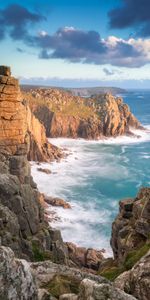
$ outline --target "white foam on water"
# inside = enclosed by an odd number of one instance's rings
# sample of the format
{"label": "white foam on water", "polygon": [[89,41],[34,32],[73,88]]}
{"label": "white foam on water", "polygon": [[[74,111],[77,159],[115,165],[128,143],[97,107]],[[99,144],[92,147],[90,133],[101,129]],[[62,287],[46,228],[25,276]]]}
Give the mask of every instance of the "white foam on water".
{"label": "white foam on water", "polygon": [[[58,162],[40,164],[40,167],[51,169],[52,174],[48,174],[42,173],[37,170],[39,166],[35,163],[31,163],[32,167],[32,174],[34,179],[37,184],[40,191],[49,196],[55,196],[63,198],[71,203],[72,209],[53,208],[61,219],[51,223],[51,225],[61,230],[64,241],[68,241],[73,242],[80,246],[91,247],[100,249],[105,247],[107,257],[112,254],[107,235],[103,231],[104,226],[111,226],[110,221],[111,213],[103,203],[101,209],[97,208],[93,189],[93,198],[87,196],[83,204],[83,194],[80,199],[80,194],[76,192],[76,188],[81,187],[85,189],[90,187],[92,176],[97,176],[99,180],[104,179],[114,181],[118,188],[121,188],[122,184],[119,180],[127,180],[131,181],[135,180],[133,172],[130,172],[128,167],[129,161],[125,153],[132,144],[146,142],[150,141],[150,126],[146,126],[146,130],[132,130],[138,137],[134,137],[124,136],[96,141],[88,141],[81,139],[70,139],[64,138],[50,139],[50,141],[57,146],[67,149],[65,153],[71,153],[70,155]],[[110,201],[112,210],[117,210],[118,202],[114,199],[107,199],[105,200]],[[116,155],[113,150],[116,145],[121,145],[120,153]],[[143,158],[148,159],[148,153],[143,151]],[[142,180],[138,179],[136,185],[139,189]],[[103,200],[103,195],[99,194],[98,198]],[[141,150],[143,147],[141,143]]]}

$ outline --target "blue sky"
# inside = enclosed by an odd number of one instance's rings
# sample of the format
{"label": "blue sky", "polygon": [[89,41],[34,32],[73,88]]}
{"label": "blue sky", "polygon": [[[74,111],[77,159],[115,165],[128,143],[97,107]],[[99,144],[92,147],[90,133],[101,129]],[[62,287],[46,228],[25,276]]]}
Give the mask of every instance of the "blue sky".
{"label": "blue sky", "polygon": [[22,82],[34,84],[41,84],[65,86],[96,86],[100,85],[107,86],[113,86],[141,88],[149,88],[150,84],[150,18],[149,14],[150,8],[150,0],[144,0],[75,0],[28,0],[24,1],[14,0],[0,0],[0,56],[1,64],[11,65],[14,75],[20,78]]}

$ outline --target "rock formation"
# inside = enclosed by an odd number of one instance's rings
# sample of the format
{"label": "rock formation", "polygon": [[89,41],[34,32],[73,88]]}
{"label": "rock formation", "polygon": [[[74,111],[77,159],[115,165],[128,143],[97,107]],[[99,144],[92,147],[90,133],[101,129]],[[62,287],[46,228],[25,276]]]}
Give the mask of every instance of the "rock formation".
{"label": "rock formation", "polygon": [[[44,212],[41,204],[45,198],[39,193],[31,175],[28,159],[46,160],[57,158],[60,154],[58,149],[48,144],[43,127],[31,112],[26,102],[21,95],[18,82],[15,78],[11,77],[10,68],[2,66],[0,70],[0,271],[0,299],[5,300],[49,300],[63,299],[78,300],[109,300],[135,300],[134,296],[141,300],[148,300],[149,290],[149,270],[150,266],[149,257],[150,205],[150,189],[143,188],[135,199],[131,200],[120,201],[120,213],[113,224],[113,230],[111,242],[115,257],[115,263],[118,262],[119,274],[124,273],[113,283],[98,275],[90,274],[90,269],[96,270],[108,265],[108,261],[103,259],[103,255],[93,249],[78,248],[71,244],[66,245],[62,239],[60,231],[50,227],[44,217]],[[126,129],[126,133],[131,123],[138,127],[139,123],[133,118],[123,104],[117,104],[122,106],[121,130]],[[121,133],[116,122],[113,128],[106,126],[108,135]],[[113,107],[108,118],[108,125],[115,119],[112,117]],[[86,272],[78,269],[77,267],[86,267]],[[120,273],[121,264],[126,267]],[[126,285],[123,284],[122,278],[126,278]],[[128,122],[126,123],[124,117],[128,115]],[[84,112],[89,113],[89,105]],[[100,110],[99,104],[94,105],[97,112],[97,105]],[[104,114],[102,123],[107,118]],[[119,282],[122,290],[118,289]],[[123,290],[134,295],[126,294]],[[123,273],[126,269],[129,272]],[[103,101],[105,106],[107,101]],[[76,268],[69,267],[74,265]],[[92,127],[88,129],[92,131]]]}
{"label": "rock formation", "polygon": [[32,272],[36,279],[36,283],[39,289],[47,289],[52,296],[56,299],[77,300],[109,300],[107,299],[116,300],[135,300],[135,298],[125,293],[119,289],[115,287],[107,280],[102,277],[90,274],[91,273],[84,272],[80,270],[72,268],[68,268],[67,266],[59,265],[47,261],[43,263],[34,263],[30,265]]}
{"label": "rock formation", "polygon": [[66,243],[68,250],[68,254],[71,261],[75,263],[74,264],[81,268],[86,268],[92,270],[98,270],[100,265],[104,258],[102,249],[101,251],[96,250],[91,248],[87,249],[84,247],[77,247],[75,244],[71,243]]}
{"label": "rock formation", "polygon": [[6,299],[13,300],[22,299],[27,300],[31,299],[33,300],[37,300],[38,298],[37,285],[36,287],[35,281],[31,272],[29,264],[24,260],[16,259],[13,252],[10,248],[1,246],[0,249],[0,273],[1,271],[0,278],[0,299],[3,300],[8,300]]}
{"label": "rock formation", "polygon": [[29,99],[30,107],[35,116],[42,122],[46,130],[47,137],[69,137],[76,138],[78,137],[88,139],[96,139],[113,136],[114,137],[125,134],[131,134],[130,127],[143,129],[138,121],[130,111],[128,106],[123,102],[122,98],[116,98],[110,94],[101,95],[97,95],[92,98],[87,98],[89,99],[74,96],[71,94],[60,90],[52,89],[33,89],[23,96]]}
{"label": "rock formation", "polygon": [[55,159],[62,156],[62,153],[54,146],[48,143],[45,133],[44,127],[35,117],[31,112],[29,107],[26,102],[22,97],[19,86],[18,82],[19,81],[12,77],[11,78],[10,69],[1,66],[0,71],[0,129],[0,150],[7,150],[11,154],[28,154],[28,158],[31,160],[41,161],[45,161]]}
{"label": "rock formation", "polygon": [[[6,67],[0,67],[0,140],[0,226],[0,233],[2,245],[11,247],[17,257],[36,260],[38,256],[42,259],[46,257],[51,257],[55,261],[61,261],[67,264],[67,249],[63,243],[60,233],[51,229],[45,221],[44,218],[43,210],[40,203],[40,195],[31,176],[30,170],[30,166],[27,159],[28,152],[31,152],[31,145],[29,137],[33,138],[39,148],[35,147],[37,154],[37,159],[49,157],[43,151],[42,142],[47,143],[46,137],[43,135],[44,129],[40,127],[39,123],[31,113],[26,103],[22,98],[19,87],[18,81],[14,78],[10,76],[10,69]],[[38,151],[39,149],[43,152]]]}
{"label": "rock formation", "polygon": [[113,223],[112,228],[112,232],[111,245],[113,250],[114,256],[119,262],[123,262],[126,258],[129,252],[139,248],[145,247],[146,249],[150,247],[150,188],[142,188],[135,199],[127,199],[120,201],[120,211],[118,215]]}
{"label": "rock formation", "polygon": [[115,286],[119,288],[120,288],[128,293],[133,295],[138,299],[143,300],[147,300],[150,294],[150,251],[136,263],[132,269],[128,271],[121,274],[115,281]]}
{"label": "rock formation", "polygon": [[64,156],[63,155],[62,151],[60,149],[53,145],[49,143],[46,137],[45,129],[44,127],[34,115],[31,111],[28,105],[27,108],[27,130],[29,142],[28,140],[29,146],[28,156],[28,160],[38,161],[39,162],[43,162],[55,160],[59,159]]}

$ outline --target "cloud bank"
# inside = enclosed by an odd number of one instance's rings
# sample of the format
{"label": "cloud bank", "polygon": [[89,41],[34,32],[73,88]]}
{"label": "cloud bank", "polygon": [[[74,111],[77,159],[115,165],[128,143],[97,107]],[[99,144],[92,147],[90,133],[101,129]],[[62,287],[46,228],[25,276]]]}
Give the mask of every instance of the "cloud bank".
{"label": "cloud bank", "polygon": [[111,28],[114,28],[121,29],[130,27],[135,29],[135,35],[141,36],[144,37],[150,36],[150,1],[148,0],[122,0],[122,5],[118,8],[111,10],[108,14],[110,21],[109,23]]}
{"label": "cloud bank", "polygon": [[[144,66],[146,64],[150,63],[150,39],[136,38],[122,39],[114,36],[110,36],[106,39],[102,39],[98,31],[88,31],[82,30],[72,27],[65,27],[58,29],[55,33],[51,34],[44,30],[41,31],[36,34],[31,33],[33,25],[39,25],[41,21],[45,20],[45,16],[30,11],[21,5],[16,4],[12,4],[3,9],[0,10],[0,39],[2,40],[8,36],[15,41],[22,41],[27,46],[39,50],[39,59],[62,59],[69,62],[88,64],[102,65],[109,64],[113,66],[125,67],[132,68]],[[150,18],[148,9],[150,6],[149,0],[122,0],[123,6],[117,9],[113,10],[109,13],[111,27],[122,28],[133,25],[134,23],[139,24],[143,24],[141,30],[144,30],[149,23]],[[24,52],[23,48],[17,47],[17,50],[20,54]],[[142,3],[143,10],[142,11],[140,3]],[[105,74],[108,75],[108,73],[105,69]],[[147,4],[147,8],[143,4]]]}

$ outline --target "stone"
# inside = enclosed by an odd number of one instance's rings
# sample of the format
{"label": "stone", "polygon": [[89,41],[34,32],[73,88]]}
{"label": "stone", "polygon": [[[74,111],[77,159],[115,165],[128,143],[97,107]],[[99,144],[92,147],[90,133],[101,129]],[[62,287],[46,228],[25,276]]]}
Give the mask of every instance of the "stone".
{"label": "stone", "polygon": [[150,291],[150,251],[148,251],[148,253],[139,260],[130,271],[126,272],[125,272],[118,277],[117,278],[114,283],[115,286],[120,288],[128,293],[132,294],[132,295],[138,299],[144,300],[148,300],[149,299]]}
{"label": "stone", "polygon": [[112,286],[111,284],[107,283],[102,283],[100,284],[88,279],[84,279],[81,283],[80,290],[78,298],[78,300],[109,300],[107,299],[116,300],[135,300],[137,299],[130,295],[129,295],[118,289]]}
{"label": "stone", "polygon": [[64,294],[63,296],[62,294],[59,298],[59,300],[78,300],[78,296],[74,294]]}
{"label": "stone", "polygon": [[67,242],[69,243],[66,243],[68,250],[69,257],[71,261],[77,265],[77,266],[83,268],[81,267],[87,268],[93,270],[98,270],[99,268],[99,266],[104,259],[103,252],[103,250],[97,250],[90,248],[86,249],[85,247],[77,247],[75,244],[71,243]]}
{"label": "stone", "polygon": [[51,174],[52,173],[49,169],[43,168],[37,168],[37,170],[46,174]]}
{"label": "stone", "polygon": [[22,299],[29,300],[29,299],[36,300],[38,299],[37,292],[37,288],[35,283],[34,278],[31,272],[29,264],[24,260],[20,260],[15,258],[13,251],[9,248],[1,246],[0,247],[0,268],[1,272],[0,277],[0,294],[1,299],[10,300]]}
{"label": "stone", "polygon": [[115,260],[116,258],[120,264],[125,261],[127,254],[131,251],[138,249],[144,245],[149,239],[150,227],[150,188],[145,187],[141,189],[137,196],[133,199],[123,200],[120,203],[120,211],[118,215],[112,225],[112,231],[111,244],[114,254]]}
{"label": "stone", "polygon": [[10,67],[6,66],[0,66],[0,75],[7,76],[11,76],[11,72]]}
{"label": "stone", "polygon": [[38,300],[58,300],[56,298],[50,295],[46,289],[38,289]]}
{"label": "stone", "polygon": [[57,197],[53,197],[47,196],[45,194],[44,198],[46,203],[50,204],[51,206],[62,207],[65,209],[71,209],[71,205],[63,199]]}

